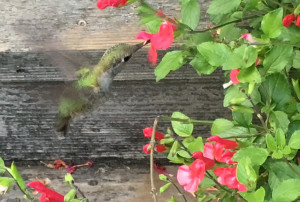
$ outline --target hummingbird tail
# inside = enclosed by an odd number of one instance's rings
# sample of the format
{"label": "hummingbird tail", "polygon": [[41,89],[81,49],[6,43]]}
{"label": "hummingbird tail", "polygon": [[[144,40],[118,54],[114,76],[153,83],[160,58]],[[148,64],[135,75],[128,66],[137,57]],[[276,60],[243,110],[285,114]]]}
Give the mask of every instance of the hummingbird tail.
{"label": "hummingbird tail", "polygon": [[57,119],[56,126],[57,131],[62,133],[64,137],[66,136],[69,128],[71,117],[72,116],[62,117],[61,116]]}

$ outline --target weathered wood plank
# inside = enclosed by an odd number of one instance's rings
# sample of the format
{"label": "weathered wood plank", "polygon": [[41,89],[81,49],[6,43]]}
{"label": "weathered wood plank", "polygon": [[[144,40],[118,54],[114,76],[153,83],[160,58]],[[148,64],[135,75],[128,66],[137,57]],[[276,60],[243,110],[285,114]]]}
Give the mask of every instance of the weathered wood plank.
{"label": "weathered wood plank", "polygon": [[[75,0],[63,1],[55,0],[51,1],[33,0],[24,1],[12,0],[8,2],[6,1],[0,1],[0,14],[2,17],[0,20],[1,27],[0,28],[0,44],[1,42],[0,51],[25,51],[40,48],[45,48],[45,46],[71,50],[96,49],[105,49],[118,42],[136,43],[135,35],[142,29],[138,24],[138,17],[135,10],[136,4],[120,9],[109,8],[105,10],[100,10],[96,8],[96,1],[84,0],[79,2]],[[179,18],[180,14],[180,7],[178,1],[168,0],[163,1],[153,0],[148,2],[158,9],[162,10],[168,15]],[[207,16],[202,15],[200,26],[205,26]],[[207,2],[199,1],[202,5],[202,12],[206,9]],[[79,20],[84,20],[87,24],[83,27],[78,25]]]}
{"label": "weathered wood plank", "polygon": [[[69,159],[111,157],[134,158],[143,158],[141,148],[146,141],[142,134],[142,128],[152,125],[154,117],[161,114],[169,115],[174,111],[180,111],[195,119],[211,120],[217,117],[224,117],[224,110],[222,110],[222,101],[223,97],[220,80],[214,81],[210,76],[196,79],[188,79],[167,80],[157,83],[152,80],[142,80],[114,81],[111,91],[114,96],[96,112],[79,118],[72,123],[70,133],[65,140],[58,140],[58,134],[53,127],[57,110],[58,99],[64,83],[51,82],[25,83],[2,83],[0,93],[1,101],[0,122],[2,130],[0,137],[0,156],[6,159],[31,160],[64,158]],[[209,135],[209,127],[197,127],[197,135]],[[161,129],[166,130],[166,125],[162,125]]]}

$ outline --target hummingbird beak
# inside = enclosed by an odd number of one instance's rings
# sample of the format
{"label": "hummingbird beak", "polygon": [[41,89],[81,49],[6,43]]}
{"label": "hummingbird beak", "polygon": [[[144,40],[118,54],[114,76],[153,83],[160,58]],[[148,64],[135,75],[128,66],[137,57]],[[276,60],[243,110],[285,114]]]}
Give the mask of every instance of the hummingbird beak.
{"label": "hummingbird beak", "polygon": [[141,43],[135,45],[136,47],[135,51],[137,51],[149,43],[150,43],[150,40],[146,41],[145,41]]}

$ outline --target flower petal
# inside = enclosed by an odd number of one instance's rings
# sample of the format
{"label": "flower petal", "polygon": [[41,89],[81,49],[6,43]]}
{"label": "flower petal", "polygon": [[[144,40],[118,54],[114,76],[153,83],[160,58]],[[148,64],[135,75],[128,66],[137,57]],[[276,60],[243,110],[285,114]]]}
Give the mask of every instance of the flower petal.
{"label": "flower petal", "polygon": [[298,15],[296,19],[296,24],[295,22],[296,26],[300,27],[300,15]]}
{"label": "flower petal", "polygon": [[203,180],[205,171],[205,164],[202,160],[198,159],[197,159],[189,166],[183,165],[179,167],[177,174],[177,179],[180,185],[184,186],[185,191],[193,193],[196,192],[201,181]]}
{"label": "flower petal", "polygon": [[193,158],[199,159],[203,161],[204,161],[205,165],[205,170],[208,170],[214,167],[215,163],[214,164],[214,160],[204,157],[202,152],[200,151],[196,152],[195,151],[192,155]]}
{"label": "flower petal", "polygon": [[122,5],[122,6],[126,5],[126,4],[128,0],[98,0],[97,3],[97,7],[100,9],[104,9],[110,6],[113,7],[118,7]]}
{"label": "flower petal", "polygon": [[146,41],[149,41],[150,39],[150,42],[153,34],[151,34],[144,32],[139,32],[136,37],[138,39],[142,39]]}
{"label": "flower petal", "polygon": [[[153,130],[151,127],[146,127],[143,131],[144,137],[149,138],[151,138]],[[164,139],[164,135],[161,133],[157,131],[155,133],[155,138],[159,141],[163,139]]]}
{"label": "flower petal", "polygon": [[239,83],[240,83],[240,82],[237,77],[237,76],[240,71],[239,69],[232,69],[230,73],[230,79],[234,84]]}
{"label": "flower petal", "polygon": [[148,53],[147,58],[150,63],[154,65],[156,65],[157,59],[158,59],[158,55],[156,50],[152,45],[151,48]]}
{"label": "flower petal", "polygon": [[158,33],[152,35],[151,41],[151,45],[156,49],[161,49],[165,50],[171,46],[173,42],[174,38],[173,28],[171,23],[165,22],[166,23],[162,23],[161,25]]}
{"label": "flower petal", "polygon": [[237,147],[238,146],[236,142],[237,141],[227,140],[222,138],[218,136],[209,136],[211,137],[207,138],[208,141],[212,141],[217,142],[225,146],[223,147],[226,149],[233,149]]}
{"label": "flower petal", "polygon": [[163,145],[156,145],[156,151],[161,153],[162,152],[166,151],[166,147]]}
{"label": "flower petal", "polygon": [[284,17],[282,22],[283,26],[288,27],[291,25],[294,20],[296,20],[295,14],[291,14],[287,15]]}
{"label": "flower petal", "polygon": [[150,148],[148,151],[149,146],[151,145],[149,144],[147,144],[143,146],[143,150],[145,154],[150,154]]}

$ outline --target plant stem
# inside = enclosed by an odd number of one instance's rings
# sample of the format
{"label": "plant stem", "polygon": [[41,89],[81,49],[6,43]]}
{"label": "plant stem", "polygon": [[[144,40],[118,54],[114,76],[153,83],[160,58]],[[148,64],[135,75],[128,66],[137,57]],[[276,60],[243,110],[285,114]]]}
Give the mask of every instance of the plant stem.
{"label": "plant stem", "polygon": [[269,1],[275,4],[280,6],[281,7],[286,8],[284,9],[291,11],[289,12],[293,12],[293,10],[287,6],[283,4],[278,2],[275,0],[266,0]]}
{"label": "plant stem", "polygon": [[270,131],[269,130],[264,120],[263,119],[263,118],[259,111],[257,107],[254,103],[250,95],[247,94],[244,89],[240,90],[245,94],[247,98],[250,102],[253,107],[254,111],[255,112],[263,127],[266,132]]}
{"label": "plant stem", "polygon": [[73,187],[80,193],[83,198],[87,198],[86,197],[82,191],[81,191],[77,185],[73,184]]}
{"label": "plant stem", "polygon": [[32,197],[30,193],[28,193],[28,191],[22,189],[15,178],[14,177],[9,171],[8,172],[6,167],[5,166],[6,171],[15,181],[18,187],[21,191],[30,201],[35,202],[36,200]]}
{"label": "plant stem", "polygon": [[154,169],[154,153],[155,139],[155,135],[156,129],[160,116],[157,116],[154,121],[153,125],[153,129],[150,144],[150,173],[151,187],[151,191],[153,198],[154,202],[158,201],[157,200],[157,195],[156,188],[154,182],[154,173],[153,175]]}
{"label": "plant stem", "polygon": [[176,184],[170,179],[168,177],[168,182],[170,182],[176,189],[183,198],[184,201],[187,202],[187,200],[185,196],[180,190]]}
{"label": "plant stem", "polygon": [[214,26],[214,27],[201,30],[189,31],[187,32],[190,33],[201,33],[217,29],[230,24],[241,22],[245,20],[251,19],[259,17],[262,17],[259,15],[251,15],[253,16],[248,16],[241,19],[239,19],[228,22],[218,25]]}

